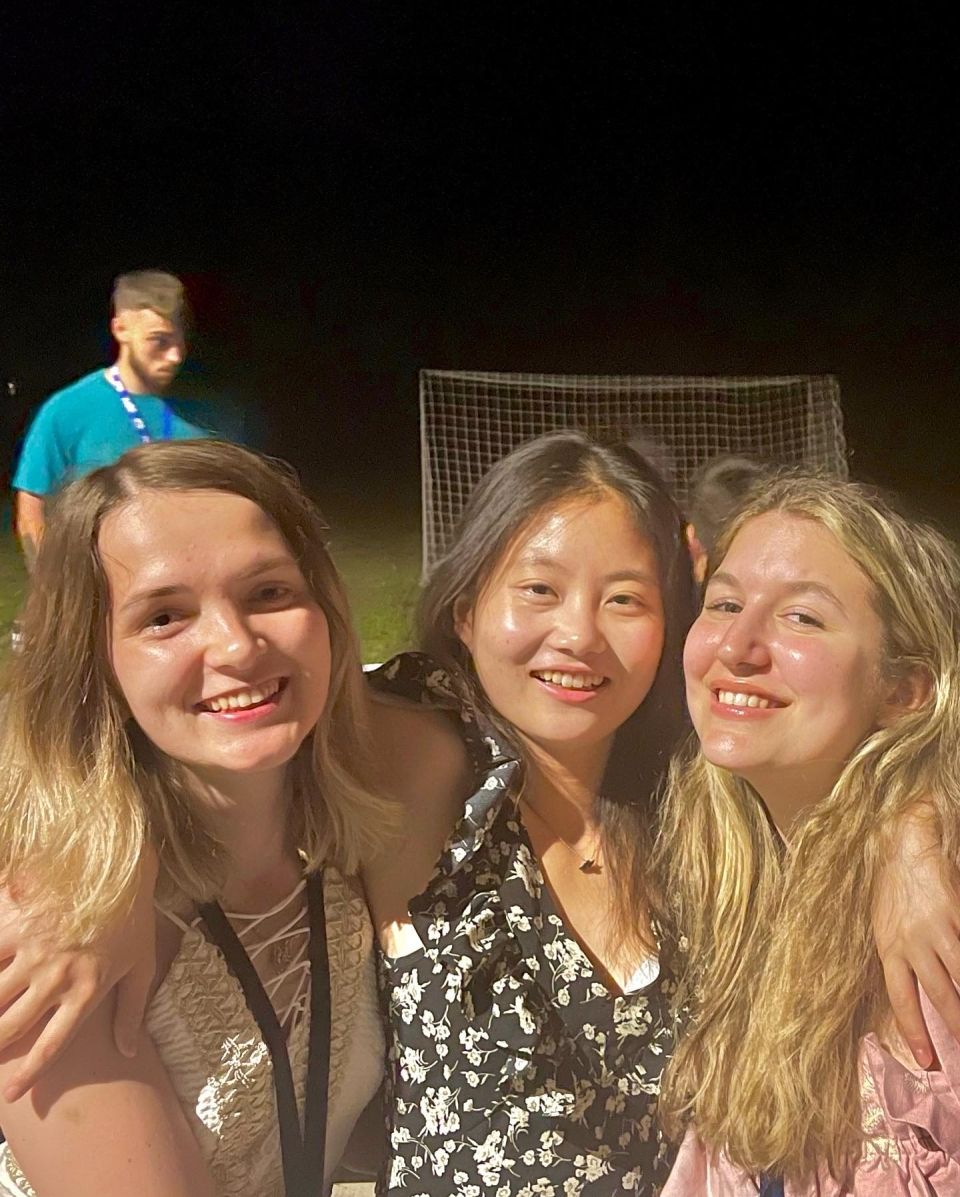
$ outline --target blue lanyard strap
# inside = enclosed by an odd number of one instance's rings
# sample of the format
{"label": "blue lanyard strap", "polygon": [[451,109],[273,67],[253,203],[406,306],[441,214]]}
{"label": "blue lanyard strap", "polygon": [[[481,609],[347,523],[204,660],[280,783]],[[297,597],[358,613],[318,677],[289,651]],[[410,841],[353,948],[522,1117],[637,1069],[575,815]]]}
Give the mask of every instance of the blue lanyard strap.
{"label": "blue lanyard strap", "polygon": [[[124,384],[120,375],[119,368],[115,365],[105,372],[106,379],[117,393],[123,407],[141,443],[146,444],[153,440],[139,409]],[[163,403],[161,440],[170,440],[172,433],[172,413],[168,405]]]}

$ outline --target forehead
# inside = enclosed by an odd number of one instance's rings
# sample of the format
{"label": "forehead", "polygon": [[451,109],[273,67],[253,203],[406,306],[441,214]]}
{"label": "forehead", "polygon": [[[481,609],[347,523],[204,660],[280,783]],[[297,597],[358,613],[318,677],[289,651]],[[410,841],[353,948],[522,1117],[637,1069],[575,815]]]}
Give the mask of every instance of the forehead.
{"label": "forehead", "polygon": [[748,521],[735,536],[720,566],[725,573],[733,573],[743,584],[793,583],[797,581],[813,581],[827,586],[841,597],[870,601],[874,588],[860,567],[830,530],[812,518],[781,512],[769,512]]}
{"label": "forehead", "polygon": [[112,592],[121,593],[139,585],[196,584],[247,568],[259,558],[293,557],[277,526],[263,510],[250,500],[231,493],[204,490],[178,491],[145,490],[105,516],[97,543]]}
{"label": "forehead", "polygon": [[178,336],[182,334],[182,326],[150,308],[128,310],[123,314],[128,323],[139,332],[144,335],[150,335],[159,334],[169,336]]}
{"label": "forehead", "polygon": [[563,559],[569,563],[587,564],[602,560],[607,567],[624,558],[652,560],[654,552],[650,539],[639,527],[633,511],[621,496],[607,493],[596,497],[576,496],[560,500],[539,511],[514,535],[501,559],[500,567],[508,567],[530,557]]}

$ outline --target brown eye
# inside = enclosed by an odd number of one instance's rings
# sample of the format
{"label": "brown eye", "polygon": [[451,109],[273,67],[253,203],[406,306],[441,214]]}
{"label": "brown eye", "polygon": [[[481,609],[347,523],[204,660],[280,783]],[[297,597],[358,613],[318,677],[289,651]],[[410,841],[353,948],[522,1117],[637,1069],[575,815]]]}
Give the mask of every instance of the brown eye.
{"label": "brown eye", "polygon": [[807,612],[799,611],[794,611],[787,614],[787,618],[796,623],[800,626],[807,627],[823,628],[825,626],[823,622],[814,616]]}
{"label": "brown eye", "polygon": [[705,604],[706,610],[729,614],[738,614],[742,609],[741,605],[732,599],[722,599]]}
{"label": "brown eye", "polygon": [[153,633],[159,633],[169,630],[182,620],[182,613],[171,610],[163,610],[151,614],[144,622],[144,630]]}
{"label": "brown eye", "polygon": [[270,584],[259,587],[254,596],[254,602],[270,605],[276,605],[288,600],[292,593],[290,587],[280,584]]}

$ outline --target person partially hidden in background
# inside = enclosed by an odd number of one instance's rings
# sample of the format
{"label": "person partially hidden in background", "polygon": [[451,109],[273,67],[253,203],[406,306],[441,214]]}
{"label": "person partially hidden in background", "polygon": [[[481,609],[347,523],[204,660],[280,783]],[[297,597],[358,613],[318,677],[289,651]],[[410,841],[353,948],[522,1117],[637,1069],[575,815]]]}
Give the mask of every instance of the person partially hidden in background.
{"label": "person partially hidden in background", "polygon": [[187,439],[212,435],[208,430],[185,419],[162,397],[174,381],[184,361],[186,304],[183,285],[177,277],[155,269],[121,274],[114,283],[110,329],[119,349],[115,363],[107,369],[98,368],[50,396],[41,406],[28,431],[12,484],[15,494],[15,523],[28,568],[32,567],[44,525],[44,510],[48,499],[66,483],[104,465],[112,464],[130,448],[156,440]]}
{"label": "person partially hidden in background", "polygon": [[711,458],[701,464],[691,477],[685,512],[688,521],[686,535],[691,554],[696,581],[702,585],[705,580],[710,557],[714,550],[720,529],[726,524],[756,484],[770,472],[770,467],[756,460],[742,456],[724,455]]}

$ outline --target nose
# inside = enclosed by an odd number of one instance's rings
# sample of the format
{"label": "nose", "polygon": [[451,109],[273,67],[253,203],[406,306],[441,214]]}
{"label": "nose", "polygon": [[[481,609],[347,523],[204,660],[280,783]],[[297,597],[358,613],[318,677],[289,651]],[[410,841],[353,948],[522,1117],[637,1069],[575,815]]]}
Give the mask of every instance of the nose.
{"label": "nose", "polygon": [[731,622],[718,649],[718,657],[729,671],[738,676],[749,676],[766,670],[770,664],[769,648],[762,624],[744,612],[740,612]]}
{"label": "nose", "polygon": [[590,602],[577,598],[571,598],[558,607],[556,619],[550,638],[552,646],[575,655],[600,652],[606,647],[606,640],[595,610]]}
{"label": "nose", "polygon": [[242,672],[253,666],[266,649],[266,642],[262,636],[258,635],[243,613],[231,607],[220,609],[211,615],[206,624],[206,663],[213,669],[224,672]]}
{"label": "nose", "polygon": [[169,346],[166,352],[165,357],[168,362],[173,365],[178,365],[182,363],[185,351],[185,347],[182,343],[176,342]]}

